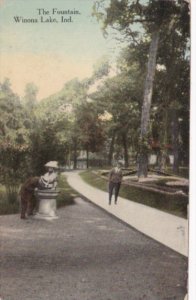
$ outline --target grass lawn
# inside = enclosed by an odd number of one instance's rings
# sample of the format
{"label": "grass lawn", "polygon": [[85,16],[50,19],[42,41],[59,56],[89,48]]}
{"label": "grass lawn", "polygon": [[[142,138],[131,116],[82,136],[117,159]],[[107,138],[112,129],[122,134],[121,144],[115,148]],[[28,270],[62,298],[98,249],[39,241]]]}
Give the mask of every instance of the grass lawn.
{"label": "grass lawn", "polygon": [[58,180],[58,187],[60,191],[60,192],[57,198],[57,208],[59,208],[63,206],[74,204],[74,198],[80,195],[68,185],[66,178],[64,175],[59,175]]}
{"label": "grass lawn", "polygon": [[[180,176],[188,179],[189,177],[189,168],[187,167],[179,167],[179,171],[178,176]],[[172,173],[172,168],[170,168],[172,167],[168,168],[169,173],[173,174]]]}
{"label": "grass lawn", "polygon": [[[120,191],[120,196],[135,202],[150,206],[175,215],[180,217],[187,218],[187,211],[188,197],[181,195],[168,195],[162,194],[158,192],[149,191],[145,190],[145,191],[138,187],[135,187],[122,184]],[[87,171],[80,173],[80,175],[84,181],[91,185],[104,191],[108,191],[108,184],[107,180],[91,171]]]}
{"label": "grass lawn", "polygon": [[[57,208],[59,208],[68,205],[74,204],[74,198],[79,195],[68,185],[68,184],[65,176],[61,175],[59,175],[58,180],[58,187],[60,191],[60,192],[57,198]],[[11,203],[8,201],[4,185],[0,185],[0,215],[14,214],[18,214],[20,211],[20,206],[19,197],[16,196],[15,201]]]}

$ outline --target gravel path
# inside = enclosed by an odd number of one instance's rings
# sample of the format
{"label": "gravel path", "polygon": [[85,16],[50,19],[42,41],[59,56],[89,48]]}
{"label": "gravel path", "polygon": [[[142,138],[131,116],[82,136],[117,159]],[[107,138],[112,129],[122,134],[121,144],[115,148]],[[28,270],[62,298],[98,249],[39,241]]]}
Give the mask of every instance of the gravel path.
{"label": "gravel path", "polygon": [[187,259],[173,251],[127,226],[93,205],[79,198],[74,205],[58,210],[59,219],[51,222],[39,220],[20,220],[18,215],[1,216],[1,290],[0,299],[5,300],[136,300],[144,299],[149,300],[179,300],[184,299],[186,291],[186,281]]}

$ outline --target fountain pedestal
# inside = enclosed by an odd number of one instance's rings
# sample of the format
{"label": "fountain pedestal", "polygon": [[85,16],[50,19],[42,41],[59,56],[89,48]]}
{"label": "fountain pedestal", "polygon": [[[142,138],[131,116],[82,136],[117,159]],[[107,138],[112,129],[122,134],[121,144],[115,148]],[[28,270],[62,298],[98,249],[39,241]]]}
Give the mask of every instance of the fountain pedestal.
{"label": "fountain pedestal", "polygon": [[38,189],[35,193],[36,197],[38,200],[38,211],[35,216],[36,219],[42,219],[49,220],[58,219],[58,217],[56,213],[57,208],[56,203],[56,199],[58,195],[58,191],[54,189],[50,189],[40,190]]}

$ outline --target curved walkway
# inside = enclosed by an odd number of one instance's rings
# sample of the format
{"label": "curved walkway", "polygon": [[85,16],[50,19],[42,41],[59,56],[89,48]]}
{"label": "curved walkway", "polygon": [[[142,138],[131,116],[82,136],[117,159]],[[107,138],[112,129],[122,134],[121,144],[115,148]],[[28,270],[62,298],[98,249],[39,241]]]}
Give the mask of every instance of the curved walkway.
{"label": "curved walkway", "polygon": [[67,178],[69,185],[77,191],[82,195],[92,202],[105,210],[109,213],[120,219],[146,235],[165,245],[183,255],[188,257],[188,220],[178,217],[144,205],[137,203],[131,201],[119,196],[118,205],[111,204],[113,205],[109,206],[108,203],[108,194],[105,192],[91,186],[82,180],[79,175],[79,171],[73,171],[71,172],[66,172],[64,173]]}

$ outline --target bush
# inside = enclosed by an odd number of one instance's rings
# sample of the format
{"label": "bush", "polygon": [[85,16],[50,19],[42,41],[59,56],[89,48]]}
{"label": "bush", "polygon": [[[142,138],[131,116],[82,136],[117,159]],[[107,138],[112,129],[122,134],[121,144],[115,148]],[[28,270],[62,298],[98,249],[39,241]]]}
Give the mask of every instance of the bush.
{"label": "bush", "polygon": [[40,124],[39,123],[39,127],[34,130],[31,134],[30,139],[30,146],[29,144],[30,152],[30,160],[31,168],[33,173],[38,175],[38,176],[44,173],[45,172],[45,168],[44,166],[48,161],[55,160],[62,164],[65,163],[65,159],[67,148],[68,150],[67,145],[65,141],[63,141],[58,137],[57,132],[58,132],[56,128],[54,128],[54,125],[48,121]]}
{"label": "bush", "polygon": [[[1,185],[0,188],[0,215],[15,214],[19,212],[19,199],[17,193],[12,195],[11,199],[10,197],[9,199],[8,196],[6,192],[5,187]],[[9,195],[11,195],[10,193]]]}
{"label": "bush", "polygon": [[59,175],[58,180],[58,187],[60,191],[58,196],[57,199],[57,208],[59,208],[63,206],[70,205],[74,204],[74,198],[78,196],[78,193],[73,190],[68,184],[65,176],[61,175]]}
{"label": "bush", "polygon": [[29,150],[28,145],[23,144],[23,145],[18,144],[14,142],[10,142],[4,141],[0,143],[0,153],[1,157],[0,164],[0,182],[5,188],[5,192],[6,202],[10,204],[13,204],[17,202],[17,200],[18,190],[21,182],[27,175],[27,170],[26,157],[28,153]]}

